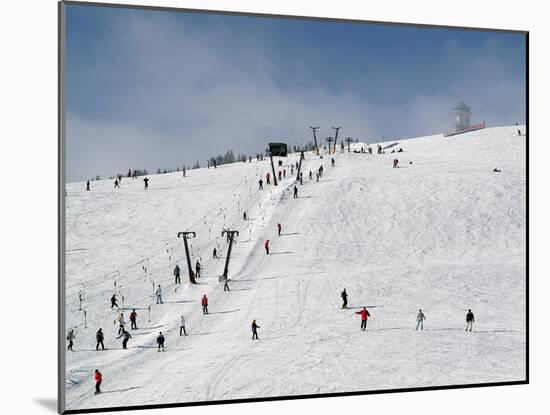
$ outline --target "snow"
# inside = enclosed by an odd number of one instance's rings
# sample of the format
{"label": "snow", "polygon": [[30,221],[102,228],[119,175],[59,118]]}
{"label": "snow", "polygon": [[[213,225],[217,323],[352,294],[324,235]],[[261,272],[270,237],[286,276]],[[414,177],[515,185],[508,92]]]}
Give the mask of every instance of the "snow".
{"label": "snow", "polygon": [[[378,154],[337,153],[335,167],[308,152],[303,163],[304,179],[297,199],[293,199],[289,164],[299,160],[294,154],[284,160],[288,176],[277,186],[264,184],[264,191],[258,191],[258,179],[270,170],[269,159],[187,171],[185,179],[180,173],[149,176],[149,190],[143,190],[143,180],[123,178],[120,189],[114,189],[112,180],[91,182],[91,192],[86,192],[84,183],[67,184],[66,221],[67,328],[79,326],[73,352],[66,352],[67,409],[188,402],[525,380],[526,340],[526,187],[525,136],[517,137],[517,126],[491,128],[446,138],[441,135],[404,140],[388,150],[403,148],[404,153]],[[115,289],[125,298],[125,318],[136,307],[139,329],[132,332],[128,350],[122,350],[109,300]],[[197,231],[197,237],[189,240],[193,265],[200,256],[204,268],[198,285],[189,285],[183,242],[176,237],[179,231]],[[227,245],[220,232],[227,227],[241,232],[233,249],[229,270],[231,292],[225,292],[218,278],[223,272]],[[359,330],[360,317],[353,313],[366,305],[371,315],[366,333]],[[93,370],[97,368],[104,374],[103,394],[94,396]],[[95,331],[102,326],[107,350],[95,352]],[[465,314],[470,307],[476,316],[473,333],[464,332]],[[157,306],[153,300],[153,283],[162,285],[165,303]],[[427,315],[423,332],[415,331],[418,308]],[[156,352],[156,337],[161,330],[166,338],[166,352]],[[84,290],[88,329],[78,303],[78,291]],[[307,175],[322,163],[325,173],[318,183]],[[189,336],[179,337],[179,316],[185,315]],[[180,265],[182,285],[175,287],[172,271],[176,262]],[[209,315],[202,315],[200,300],[205,292],[209,298]],[[251,320],[258,322],[260,341],[251,341]],[[344,287],[349,292],[348,309],[341,309],[340,293]],[[272,255],[265,255],[263,243],[269,238]],[[400,168],[392,169],[392,159],[398,157]],[[282,237],[277,236],[277,222],[283,224]],[[221,259],[210,259],[215,246]],[[241,220],[244,209],[251,220]],[[367,145],[356,143],[351,150]]]}

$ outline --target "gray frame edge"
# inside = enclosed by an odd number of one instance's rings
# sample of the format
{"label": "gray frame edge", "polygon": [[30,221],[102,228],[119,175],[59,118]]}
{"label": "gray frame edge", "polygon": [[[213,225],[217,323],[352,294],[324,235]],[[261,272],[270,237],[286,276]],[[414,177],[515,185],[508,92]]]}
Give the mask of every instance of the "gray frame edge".
{"label": "gray frame edge", "polygon": [[65,34],[66,23],[65,14],[65,3],[62,1],[58,3],[58,346],[58,391],[57,395],[58,403],[58,413],[63,414],[66,409],[66,392],[65,388],[66,370],[66,363],[64,335],[66,322],[65,310],[66,306],[66,300],[65,291],[66,287],[65,274],[65,91],[65,60],[66,54]]}

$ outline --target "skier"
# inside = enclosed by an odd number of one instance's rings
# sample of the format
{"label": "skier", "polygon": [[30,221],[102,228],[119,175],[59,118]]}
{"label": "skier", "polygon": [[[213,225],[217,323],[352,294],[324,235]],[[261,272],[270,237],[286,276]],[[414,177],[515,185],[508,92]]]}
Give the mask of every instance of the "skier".
{"label": "skier", "polygon": [[118,307],[117,301],[116,294],[112,294],[114,295],[111,298],[111,310],[113,307],[117,307],[118,310],[119,306]]}
{"label": "skier", "polygon": [[398,168],[398,163],[399,163],[398,159],[394,159],[393,162],[393,168]]}
{"label": "skier", "polygon": [[312,172],[310,169],[309,174],[309,180],[312,180]]}
{"label": "skier", "polygon": [[295,166],[291,165],[291,175],[295,174],[294,173],[294,167]]}
{"label": "skier", "polygon": [[226,291],[230,291],[229,284],[228,286],[229,279],[225,278],[224,281],[224,292]]}
{"label": "skier", "polygon": [[119,336],[116,338],[118,339],[122,337],[123,338],[122,345],[123,349],[127,349],[127,344],[129,339],[132,338],[131,334],[124,329],[123,329]]}
{"label": "skier", "polygon": [[266,240],[264,244],[265,252],[266,250],[266,255],[269,255],[269,242],[271,241],[267,240]]}
{"label": "skier", "polygon": [[215,247],[213,250],[213,259],[218,259],[217,253],[217,249]]}
{"label": "skier", "polygon": [[518,136],[521,136],[521,130],[519,129],[516,131],[518,132]]}
{"label": "skier", "polygon": [[85,295],[84,291],[79,291],[78,295],[79,299],[79,311],[83,310],[82,309],[82,303],[84,300]]}
{"label": "skier", "polygon": [[96,351],[98,351],[100,344],[102,348],[102,350],[106,349],[104,347],[104,335],[101,328],[100,327],[96,334]]}
{"label": "skier", "polygon": [[316,182],[319,182],[320,175],[318,171],[316,174]]}
{"label": "skier", "polygon": [[180,276],[180,270],[179,265],[176,264],[175,268],[174,269],[173,273],[175,277],[175,284],[179,284],[181,283]]}
{"label": "skier", "polygon": [[278,232],[278,236],[281,236],[282,225],[279,223],[277,223]]}
{"label": "skier", "polygon": [[134,308],[130,314],[131,327],[131,331],[132,330],[136,329],[137,331],[137,324],[136,320],[137,318],[137,314]]}
{"label": "skier", "polygon": [[279,182],[282,178],[282,173],[279,169],[278,174]]}
{"label": "skier", "polygon": [[258,181],[259,185],[259,190],[263,190],[263,181],[260,177],[259,183]]}
{"label": "skier", "polygon": [[465,331],[468,331],[468,328],[471,333],[472,329],[474,321],[474,315],[471,310],[472,309],[469,309],[467,314],[466,315],[466,327]]}
{"label": "skier", "polygon": [[208,314],[208,299],[206,295],[207,294],[204,294],[201,300],[202,307],[203,313],[204,314]]}
{"label": "skier", "polygon": [[364,331],[366,330],[368,317],[370,317],[370,313],[367,311],[366,307],[363,307],[363,310],[359,311],[360,312],[355,312],[355,314],[361,315],[361,330]]}
{"label": "skier", "polygon": [[157,297],[156,304],[161,304],[163,303],[162,296],[162,292],[160,284],[159,284],[157,289],[155,293],[156,297]]}
{"label": "skier", "polygon": [[419,325],[422,331],[423,329],[423,321],[427,319],[426,318],[424,314],[420,308],[419,311],[417,315],[417,323],[416,330],[418,330]]}
{"label": "skier", "polygon": [[114,186],[114,188],[120,188],[118,179],[115,179]]}
{"label": "skier", "polygon": [[252,325],[252,339],[255,340],[253,339],[259,340],[258,338],[257,329],[261,327],[256,324],[256,320],[253,320]]}
{"label": "skier", "polygon": [[286,169],[283,169],[283,177],[286,178]]}
{"label": "skier", "polygon": [[345,288],[344,289],[341,294],[341,295],[343,302],[342,308],[346,308],[347,306],[347,301],[348,295]]}
{"label": "skier", "polygon": [[144,183],[144,189],[148,189],[148,183],[149,179],[146,177],[143,179]]}
{"label": "skier", "polygon": [[118,334],[120,335],[124,330],[125,329],[125,325],[123,313],[121,312],[119,316],[114,320],[114,324],[116,324],[118,321],[119,327]]}
{"label": "skier", "polygon": [[196,277],[199,278],[200,278],[201,274],[201,265],[198,259],[196,262],[195,270],[196,268]]}
{"label": "skier", "polygon": [[268,173],[270,172],[266,173],[266,183],[269,184],[270,184],[270,173]]}
{"label": "skier", "polygon": [[299,178],[300,182],[300,185],[303,185],[303,172],[300,172]]}
{"label": "skier", "polygon": [[69,343],[67,349],[67,350],[72,351],[73,351],[73,344],[74,340],[76,337],[76,330],[71,328],[68,333],[67,335],[67,339]]}
{"label": "skier", "polygon": [[181,336],[183,332],[186,337],[187,335],[185,325],[185,319],[183,315],[181,316],[180,325],[180,330],[179,335]]}
{"label": "skier", "polygon": [[102,376],[101,372],[97,369],[95,369],[94,380],[95,378],[95,394],[97,394],[101,393],[100,387],[102,382]]}
{"label": "skier", "polygon": [[158,352],[160,352],[162,347],[162,351],[165,351],[164,344],[165,339],[162,333],[163,332],[159,332],[159,334],[157,338],[158,350]]}
{"label": "skier", "polygon": [[182,171],[183,173],[183,177],[186,177],[186,169],[184,166]]}
{"label": "skier", "polygon": [[298,198],[298,189],[296,185],[294,185],[293,193],[293,197],[296,198]]}
{"label": "skier", "polygon": [[333,158],[331,158],[331,164],[333,168],[335,165],[335,159]]}
{"label": "skier", "polygon": [[248,220],[247,214],[245,210],[243,213],[243,220],[246,220],[244,221]]}
{"label": "skier", "polygon": [[90,191],[90,182],[88,179],[86,186],[86,191]]}

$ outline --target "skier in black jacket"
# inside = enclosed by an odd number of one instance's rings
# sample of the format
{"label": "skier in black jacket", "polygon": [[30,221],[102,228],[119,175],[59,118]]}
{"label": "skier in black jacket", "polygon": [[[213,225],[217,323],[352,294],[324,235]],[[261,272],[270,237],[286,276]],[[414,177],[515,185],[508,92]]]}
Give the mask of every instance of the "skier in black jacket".
{"label": "skier in black jacket", "polygon": [[253,341],[254,339],[258,340],[258,338],[257,329],[261,327],[256,324],[256,320],[253,320],[252,325],[252,337]]}
{"label": "skier in black jacket", "polygon": [[162,347],[162,351],[164,351],[165,350],[164,345],[165,338],[164,337],[162,333],[163,332],[159,332],[159,336],[157,337],[158,351],[160,352]]}
{"label": "skier in black jacket", "polygon": [[470,308],[467,313],[466,316],[466,327],[465,331],[472,331],[472,327],[474,322],[474,315]]}
{"label": "skier in black jacket", "polygon": [[100,327],[96,334],[96,342],[97,340],[96,347],[96,351],[98,351],[100,344],[101,346],[103,351],[105,349],[103,341],[104,341],[104,335],[101,328]]}
{"label": "skier in black jacket", "polygon": [[347,293],[345,288],[341,294],[342,300],[343,298],[343,303],[342,308],[346,308],[347,306],[347,297],[348,297]]}
{"label": "skier in black jacket", "polygon": [[180,278],[180,270],[179,265],[176,265],[174,269],[173,273],[175,277],[175,284],[179,284],[181,283]]}

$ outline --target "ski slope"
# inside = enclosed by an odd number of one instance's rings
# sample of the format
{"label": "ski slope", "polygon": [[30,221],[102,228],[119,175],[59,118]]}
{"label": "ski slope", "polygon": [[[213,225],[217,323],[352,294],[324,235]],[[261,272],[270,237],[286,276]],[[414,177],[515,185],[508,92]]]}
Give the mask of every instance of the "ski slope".
{"label": "ski slope", "polygon": [[[264,191],[258,191],[258,180],[271,170],[268,160],[192,170],[183,178],[180,173],[149,176],[149,189],[144,191],[142,180],[123,179],[120,189],[114,189],[112,180],[91,182],[91,192],[86,192],[84,183],[67,184],[66,219],[67,328],[78,326],[74,352],[66,352],[67,409],[187,402],[525,380],[526,181],[525,138],[516,136],[517,127],[497,127],[446,138],[441,135],[404,140],[392,149],[404,148],[404,153],[378,154],[337,153],[335,167],[330,167],[330,156],[320,159],[308,152],[303,165],[304,181],[297,200],[292,197],[293,178],[288,174],[277,187],[264,184]],[[136,307],[139,329],[132,331],[128,350],[122,350],[109,300],[114,290],[125,299],[125,318]],[[204,267],[198,286],[188,283],[183,241],[176,236],[179,231],[196,231],[198,236],[190,241],[193,265],[200,256]],[[227,243],[221,232],[225,227],[240,230],[232,252],[229,272],[231,292],[225,292],[218,278],[223,272]],[[366,333],[359,330],[360,318],[354,312],[366,305],[371,315]],[[103,394],[94,396],[93,369],[103,372]],[[102,326],[107,350],[95,352],[95,332]],[[476,314],[473,333],[463,331],[468,307]],[[153,284],[162,284],[165,304],[154,305]],[[421,307],[427,317],[423,331],[415,331],[417,311]],[[158,354],[155,346],[159,330],[165,334],[167,351]],[[182,284],[175,287],[172,271],[177,261],[182,270]],[[260,341],[251,341],[251,320],[258,320]],[[179,337],[179,317],[185,315],[189,336]],[[85,291],[86,328],[78,300],[78,291]],[[202,315],[200,300],[204,292],[209,298],[209,315]],[[349,291],[348,309],[341,309],[341,289]],[[317,183],[314,171],[323,163],[324,175]],[[263,241],[270,238],[272,255],[265,255]],[[298,160],[298,154],[283,159],[286,167]],[[393,157],[398,157],[401,168],[392,169]],[[215,246],[221,259],[210,259]],[[282,235],[277,237],[277,222],[283,225]],[[243,210],[247,210],[249,221],[242,221]]]}

